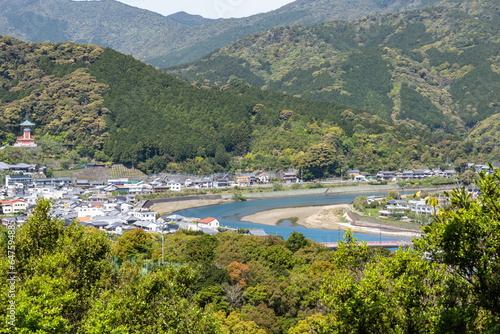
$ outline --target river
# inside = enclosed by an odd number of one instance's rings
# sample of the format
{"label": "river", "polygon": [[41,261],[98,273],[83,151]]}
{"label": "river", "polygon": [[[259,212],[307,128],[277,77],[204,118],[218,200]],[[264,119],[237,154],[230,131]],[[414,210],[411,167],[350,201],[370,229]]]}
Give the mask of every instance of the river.
{"label": "river", "polygon": [[[287,239],[292,232],[296,231],[317,242],[336,242],[343,239],[344,231],[338,230],[314,229],[301,226],[293,226],[288,222],[275,226],[265,225],[241,221],[241,217],[262,211],[280,208],[293,207],[323,205],[342,204],[351,203],[359,194],[349,193],[351,194],[337,194],[313,196],[255,200],[240,202],[234,202],[208,206],[180,210],[173,213],[188,217],[196,217],[200,218],[213,217],[218,219],[222,225],[237,228],[262,228],[267,234],[280,236]],[[368,241],[378,241],[411,240],[411,238],[389,236],[359,233],[355,233],[355,237],[359,240]],[[369,193],[370,196],[386,196],[387,193]]]}

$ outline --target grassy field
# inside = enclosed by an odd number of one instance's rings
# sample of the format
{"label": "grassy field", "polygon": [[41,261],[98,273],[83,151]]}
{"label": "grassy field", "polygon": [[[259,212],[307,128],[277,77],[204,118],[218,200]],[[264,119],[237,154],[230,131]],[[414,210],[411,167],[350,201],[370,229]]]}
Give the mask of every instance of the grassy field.
{"label": "grassy field", "polygon": [[120,164],[115,164],[110,167],[87,168],[83,168],[67,170],[59,170],[53,171],[53,177],[70,177],[80,179],[85,179],[91,181],[103,180],[112,179],[125,178],[136,181],[143,180],[148,177],[138,169],[128,168]]}

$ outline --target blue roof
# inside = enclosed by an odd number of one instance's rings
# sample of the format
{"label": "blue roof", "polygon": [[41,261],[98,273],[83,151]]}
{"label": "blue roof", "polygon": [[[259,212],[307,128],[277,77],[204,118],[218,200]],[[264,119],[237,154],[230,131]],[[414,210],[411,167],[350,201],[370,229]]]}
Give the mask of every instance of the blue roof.
{"label": "blue roof", "polygon": [[24,122],[19,125],[24,126],[34,126],[35,124],[30,122],[27,120],[24,121]]}

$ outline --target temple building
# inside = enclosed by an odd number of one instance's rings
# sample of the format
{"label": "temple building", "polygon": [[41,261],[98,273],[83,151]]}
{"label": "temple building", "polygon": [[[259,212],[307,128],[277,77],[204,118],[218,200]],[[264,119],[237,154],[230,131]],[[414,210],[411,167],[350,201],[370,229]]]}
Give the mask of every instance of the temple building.
{"label": "temple building", "polygon": [[20,124],[23,128],[23,133],[22,137],[18,137],[15,144],[12,146],[17,147],[36,147],[37,145],[34,138],[31,137],[31,127],[35,125],[27,120]]}

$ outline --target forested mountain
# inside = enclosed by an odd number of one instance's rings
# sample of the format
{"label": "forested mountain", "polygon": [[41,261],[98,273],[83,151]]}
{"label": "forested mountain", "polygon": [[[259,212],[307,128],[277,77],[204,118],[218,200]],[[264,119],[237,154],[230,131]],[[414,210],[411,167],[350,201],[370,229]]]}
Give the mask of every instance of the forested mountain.
{"label": "forested mountain", "polygon": [[435,0],[362,0],[358,1],[336,0],[300,0],[274,11],[245,18],[235,19],[210,20],[180,12],[166,17],[159,14],[129,6],[114,0],[90,1],[50,0],[0,0],[0,34],[9,35],[28,41],[41,42],[60,42],[73,41],[79,43],[91,43],[113,48],[141,59],[156,66],[167,67],[199,59],[207,53],[222,47],[231,42],[250,34],[286,24],[313,24],[335,19],[350,19],[359,18],[369,14],[403,10],[418,7]]}
{"label": "forested mountain", "polygon": [[[13,143],[20,130],[19,124],[27,119],[37,124],[33,134],[46,142],[52,140],[81,155],[92,157],[101,161],[112,161],[132,164],[147,172],[167,170],[207,174],[215,171],[234,170],[280,169],[293,166],[302,169],[304,178],[338,175],[340,169],[355,168],[371,171],[380,169],[415,168],[422,166],[441,166],[446,162],[474,158],[470,154],[481,153],[481,160],[497,157],[498,146],[482,152],[480,142],[467,143],[457,136],[433,134],[428,131],[411,130],[401,125],[393,125],[376,115],[330,102],[308,100],[273,91],[266,91],[249,86],[240,79],[232,79],[228,84],[214,87],[188,84],[129,56],[94,45],[67,43],[26,43],[11,37],[1,37],[0,43],[0,137],[2,144]],[[15,152],[2,150],[2,159],[13,159]],[[46,143],[43,149],[51,149]]]}
{"label": "forested mountain", "polygon": [[423,9],[396,14],[375,15],[349,22],[331,22],[314,26],[294,26],[280,27],[244,38],[205,57],[199,61],[173,68],[169,72],[188,80],[210,84],[224,84],[232,77],[243,78],[253,86],[282,91],[294,95],[316,100],[333,101],[365,109],[387,121],[396,124],[404,124],[410,128],[444,132],[466,131],[477,123],[499,112],[500,100],[500,25],[499,2],[491,0],[443,2]]}

